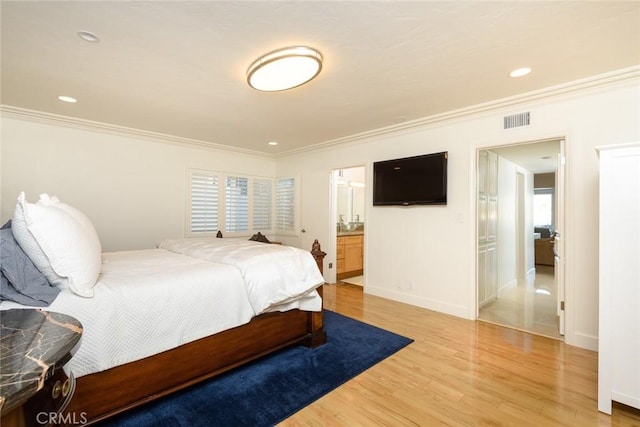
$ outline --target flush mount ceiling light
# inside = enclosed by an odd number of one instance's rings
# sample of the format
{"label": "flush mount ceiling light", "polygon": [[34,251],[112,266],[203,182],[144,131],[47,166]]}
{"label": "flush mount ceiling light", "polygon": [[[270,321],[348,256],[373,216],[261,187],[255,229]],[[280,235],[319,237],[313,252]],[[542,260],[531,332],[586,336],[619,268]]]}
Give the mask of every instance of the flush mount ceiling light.
{"label": "flush mount ceiling light", "polygon": [[511,77],[522,77],[532,72],[531,68],[525,67],[521,68],[519,68],[515,70],[513,70],[510,74]]}
{"label": "flush mount ceiling light", "polygon": [[322,68],[323,59],[321,53],[313,48],[302,46],[298,46],[280,49],[269,53],[259,58],[250,65],[247,72],[247,82],[252,88],[262,91],[280,91],[290,89],[299,86],[308,82],[318,75]]}

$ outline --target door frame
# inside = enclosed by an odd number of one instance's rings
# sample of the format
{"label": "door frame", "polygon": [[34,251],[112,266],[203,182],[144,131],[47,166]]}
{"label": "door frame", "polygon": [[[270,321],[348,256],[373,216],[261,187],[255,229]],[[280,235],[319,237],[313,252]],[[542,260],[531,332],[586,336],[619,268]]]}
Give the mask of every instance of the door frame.
{"label": "door frame", "polygon": [[571,241],[573,223],[568,221],[569,215],[569,210],[573,210],[573,205],[569,206],[572,180],[570,174],[570,167],[571,139],[566,135],[561,136],[552,136],[536,139],[530,139],[517,141],[499,142],[494,144],[478,145],[472,147],[471,163],[469,180],[472,184],[470,193],[471,203],[470,227],[472,236],[469,242],[473,245],[472,274],[472,300],[470,306],[474,319],[478,320],[480,307],[478,301],[478,223],[477,208],[478,186],[477,178],[478,168],[478,151],[496,149],[506,147],[556,141],[560,142],[560,155],[562,156],[563,174],[562,178],[563,184],[560,192],[562,200],[558,199],[556,210],[558,216],[555,220],[563,227],[562,234],[563,242],[561,251],[563,267],[559,277],[558,292],[562,290],[565,302],[563,316],[559,320],[559,327],[563,325],[563,334],[566,342],[570,344],[574,341],[573,330],[573,313],[572,304],[574,292],[571,270],[573,246],[567,243]]}
{"label": "door frame", "polygon": [[[336,175],[339,170],[358,168],[362,168],[364,172],[364,178],[365,188],[368,188],[368,170],[366,164],[357,164],[349,166],[333,167],[329,173],[330,197],[330,241],[326,246],[330,254],[337,254],[337,229],[336,225],[338,221],[337,212],[337,189],[338,185]],[[366,249],[367,241],[366,237],[367,231],[367,227],[366,222],[369,215],[368,208],[368,199],[365,195],[365,217],[363,258],[364,263],[363,274],[363,290],[366,286]],[[333,267],[325,270],[325,275],[329,283],[337,283],[337,260],[334,255],[330,261]]]}

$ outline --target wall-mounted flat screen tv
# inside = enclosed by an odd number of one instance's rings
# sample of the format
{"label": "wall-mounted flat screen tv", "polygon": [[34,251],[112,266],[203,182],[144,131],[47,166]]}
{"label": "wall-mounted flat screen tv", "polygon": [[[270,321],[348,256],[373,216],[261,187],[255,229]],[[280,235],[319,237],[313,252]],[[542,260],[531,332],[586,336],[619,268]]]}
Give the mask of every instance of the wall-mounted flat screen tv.
{"label": "wall-mounted flat screen tv", "polygon": [[436,153],[384,161],[374,162],[373,175],[373,206],[392,205],[427,205],[431,204],[440,205],[447,204],[447,168],[448,152]]}

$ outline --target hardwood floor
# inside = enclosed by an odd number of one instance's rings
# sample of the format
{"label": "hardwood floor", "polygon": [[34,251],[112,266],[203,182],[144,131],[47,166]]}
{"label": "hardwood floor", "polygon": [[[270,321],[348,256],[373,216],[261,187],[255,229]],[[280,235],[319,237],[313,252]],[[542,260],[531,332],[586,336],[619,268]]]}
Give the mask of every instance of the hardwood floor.
{"label": "hardwood floor", "polygon": [[352,285],[324,285],[325,308],[414,339],[413,343],[305,408],[280,424],[284,426],[516,426],[640,426],[640,411],[615,403],[612,416],[597,412],[597,353],[567,345],[560,341],[483,322],[471,321],[364,294],[361,287]]}

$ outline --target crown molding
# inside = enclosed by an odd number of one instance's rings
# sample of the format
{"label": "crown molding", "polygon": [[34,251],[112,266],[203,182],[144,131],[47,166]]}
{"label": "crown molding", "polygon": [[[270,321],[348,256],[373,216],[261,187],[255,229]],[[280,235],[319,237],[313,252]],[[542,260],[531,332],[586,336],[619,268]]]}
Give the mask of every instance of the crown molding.
{"label": "crown molding", "polygon": [[640,65],[638,65],[542,89],[446,112],[406,122],[347,136],[276,154],[242,148],[200,140],[193,139],[105,123],[6,105],[0,105],[0,115],[37,122],[144,139],[154,142],[159,142],[199,148],[231,152],[263,158],[282,158],[354,143],[359,143],[366,139],[449,121],[531,102],[595,88],[611,85],[629,80],[640,79]]}
{"label": "crown molding", "polygon": [[558,85],[488,102],[466,107],[459,109],[393,125],[327,141],[301,148],[279,153],[276,157],[281,158],[334,147],[340,145],[360,142],[365,139],[382,136],[389,134],[420,127],[424,127],[443,122],[475,115],[480,113],[484,113],[544,99],[556,97],[574,92],[612,85],[629,80],[640,79],[640,65],[638,65]]}
{"label": "crown molding", "polygon": [[101,132],[122,136],[148,140],[152,142],[158,142],[179,145],[184,147],[185,145],[197,148],[226,151],[264,158],[276,158],[274,154],[252,150],[221,144],[160,133],[110,124],[50,113],[1,104],[0,107],[0,115],[34,122],[63,126],[77,129]]}

